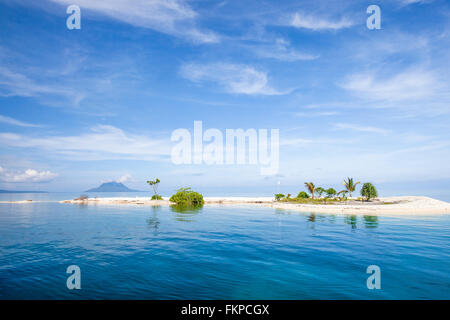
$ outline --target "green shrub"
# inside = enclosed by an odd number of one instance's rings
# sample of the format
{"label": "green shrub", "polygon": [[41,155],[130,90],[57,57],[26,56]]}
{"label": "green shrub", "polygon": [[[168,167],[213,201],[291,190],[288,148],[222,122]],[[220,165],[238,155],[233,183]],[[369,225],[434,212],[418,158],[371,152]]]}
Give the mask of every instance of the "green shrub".
{"label": "green shrub", "polygon": [[152,200],[163,200],[162,196],[158,195],[159,194],[154,194],[151,199]]}
{"label": "green shrub", "polygon": [[315,192],[319,197],[319,199],[322,195],[322,194],[326,193],[326,190],[325,189],[321,187],[317,187],[315,190]]}
{"label": "green shrub", "polygon": [[325,194],[326,193],[328,198],[331,198],[335,196],[337,192],[336,191],[336,190],[332,188],[328,188],[330,189],[325,190]]}
{"label": "green shrub", "polygon": [[282,199],[283,198],[285,198],[285,195],[280,193],[276,194],[275,195],[275,200],[278,201]]}
{"label": "green shrub", "polygon": [[361,196],[365,197],[368,202],[370,199],[378,197],[378,194],[376,188],[370,183],[364,183],[364,184],[361,190]]}
{"label": "green shrub", "polygon": [[202,195],[198,193],[191,190],[191,188],[180,188],[177,192],[177,193],[171,196],[170,201],[174,202],[178,205],[189,206],[199,206],[204,204],[204,200]]}
{"label": "green shrub", "polygon": [[302,191],[298,193],[297,198],[305,199],[309,198],[309,195],[304,191]]}

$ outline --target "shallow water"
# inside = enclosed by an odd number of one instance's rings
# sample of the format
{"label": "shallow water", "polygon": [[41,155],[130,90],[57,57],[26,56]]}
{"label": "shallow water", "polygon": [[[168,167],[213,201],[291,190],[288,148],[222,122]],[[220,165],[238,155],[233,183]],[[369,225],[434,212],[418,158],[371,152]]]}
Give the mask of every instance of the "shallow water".
{"label": "shallow water", "polygon": [[[200,210],[179,212],[169,207],[86,205],[50,203],[0,204],[0,299],[101,299],[105,298],[146,299],[450,299],[450,215],[415,217],[392,217],[321,215],[247,206],[207,206]],[[81,290],[68,290],[66,286],[66,267],[77,264],[81,269]],[[368,290],[366,268],[370,265],[378,265],[381,269],[381,290]]]}

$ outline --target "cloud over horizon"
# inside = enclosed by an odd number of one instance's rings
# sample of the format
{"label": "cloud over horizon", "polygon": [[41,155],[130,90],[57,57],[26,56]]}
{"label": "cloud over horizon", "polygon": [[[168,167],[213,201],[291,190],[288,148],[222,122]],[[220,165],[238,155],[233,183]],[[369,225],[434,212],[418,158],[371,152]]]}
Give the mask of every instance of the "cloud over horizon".
{"label": "cloud over horizon", "polygon": [[28,169],[23,172],[7,170],[0,166],[0,181],[4,182],[13,183],[30,183],[28,182],[40,183],[49,182],[55,179],[59,175],[50,171],[39,171],[32,169]]}

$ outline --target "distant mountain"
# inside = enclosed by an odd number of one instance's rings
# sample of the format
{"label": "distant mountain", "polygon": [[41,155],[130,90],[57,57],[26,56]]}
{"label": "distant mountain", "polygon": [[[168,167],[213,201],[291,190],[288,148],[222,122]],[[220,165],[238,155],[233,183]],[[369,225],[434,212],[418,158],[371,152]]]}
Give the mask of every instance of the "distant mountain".
{"label": "distant mountain", "polygon": [[109,182],[101,184],[98,188],[96,188],[90,189],[84,192],[139,192],[138,190],[134,190],[130,189],[123,184],[118,182]]}
{"label": "distant mountain", "polygon": [[49,193],[45,191],[18,191],[4,190],[0,190],[0,193]]}

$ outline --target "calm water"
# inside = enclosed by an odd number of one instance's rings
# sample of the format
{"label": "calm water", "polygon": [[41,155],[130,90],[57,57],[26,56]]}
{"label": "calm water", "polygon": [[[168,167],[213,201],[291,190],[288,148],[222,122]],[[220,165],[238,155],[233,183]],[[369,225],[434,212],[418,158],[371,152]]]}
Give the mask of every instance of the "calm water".
{"label": "calm water", "polygon": [[[199,211],[178,212],[169,207],[111,206],[89,206],[53,203],[36,203],[32,204],[0,204],[0,298],[39,299],[91,299],[114,298],[137,299],[416,299],[450,299],[450,215],[406,218],[330,215],[318,215],[253,207],[205,207]],[[381,266],[381,290],[368,290],[366,286],[366,267],[373,264]],[[74,264],[81,268],[81,290],[67,290],[66,285],[66,267]]]}

